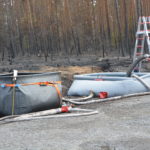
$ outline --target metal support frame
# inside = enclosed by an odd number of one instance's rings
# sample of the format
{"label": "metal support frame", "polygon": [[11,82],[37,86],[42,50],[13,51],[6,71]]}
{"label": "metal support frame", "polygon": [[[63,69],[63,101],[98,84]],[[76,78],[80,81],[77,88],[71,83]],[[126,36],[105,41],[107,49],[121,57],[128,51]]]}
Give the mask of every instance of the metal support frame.
{"label": "metal support frame", "polygon": [[[136,34],[136,39],[134,51],[133,58],[133,62],[135,62],[138,58],[142,56],[146,53],[150,54],[150,16],[147,17],[143,16],[141,17],[139,17],[138,24],[138,26]],[[139,72],[141,70],[141,66],[142,62],[141,62],[135,67],[134,71],[137,72]],[[145,42],[146,42],[148,49],[149,50],[145,50]]]}

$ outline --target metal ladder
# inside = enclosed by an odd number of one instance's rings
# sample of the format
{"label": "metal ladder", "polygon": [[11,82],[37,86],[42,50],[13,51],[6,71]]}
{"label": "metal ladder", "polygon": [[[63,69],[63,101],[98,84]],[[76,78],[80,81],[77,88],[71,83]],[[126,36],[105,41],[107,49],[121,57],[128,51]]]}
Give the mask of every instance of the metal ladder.
{"label": "metal ladder", "polygon": [[[139,17],[138,24],[138,28],[136,34],[136,39],[134,51],[133,58],[133,62],[135,62],[139,57],[144,55],[145,53],[150,54],[150,16],[147,17],[143,16],[141,17]],[[142,62],[141,62],[135,67],[134,72],[138,72],[140,71]],[[145,42],[146,40],[148,50],[145,49]]]}

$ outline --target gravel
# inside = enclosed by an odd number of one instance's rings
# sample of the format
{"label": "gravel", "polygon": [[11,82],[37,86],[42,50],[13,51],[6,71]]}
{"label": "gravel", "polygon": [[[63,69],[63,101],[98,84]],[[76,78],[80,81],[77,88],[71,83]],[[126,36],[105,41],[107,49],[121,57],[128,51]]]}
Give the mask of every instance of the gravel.
{"label": "gravel", "polygon": [[18,122],[6,124],[0,126],[0,136],[1,134],[0,150],[148,150],[150,146],[150,105],[149,96],[140,96],[142,97],[137,97],[120,100],[113,102],[108,102],[83,106],[81,107],[99,110],[99,114],[91,116],[81,117],[46,119],[30,121]]}

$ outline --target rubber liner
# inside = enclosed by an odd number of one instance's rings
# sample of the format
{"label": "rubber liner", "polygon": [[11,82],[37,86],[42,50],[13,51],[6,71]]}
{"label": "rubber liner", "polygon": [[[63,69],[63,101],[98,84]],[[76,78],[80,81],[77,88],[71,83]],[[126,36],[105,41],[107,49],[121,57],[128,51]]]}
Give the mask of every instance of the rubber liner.
{"label": "rubber liner", "polygon": [[[115,81],[126,80],[130,80],[131,78],[131,80],[134,78],[127,77],[127,73],[125,72],[103,72],[105,73],[101,72],[103,73],[96,73],[88,74],[78,75],[74,75],[74,80],[100,80]],[[137,75],[141,77],[141,76],[149,74],[150,73],[143,72],[145,73],[141,73],[142,72],[138,73],[134,73]]]}
{"label": "rubber liner", "polygon": [[[38,111],[43,110],[60,107],[62,102],[55,87],[51,86],[32,85],[22,86],[21,84],[31,83],[44,82],[61,81],[61,76],[59,72],[51,72],[49,73],[18,73],[18,76],[16,82],[19,86],[15,88],[14,105],[14,113],[15,115]],[[0,114],[5,115],[10,115],[12,114],[13,100],[13,89],[14,87],[5,87],[1,86],[0,89]],[[0,75],[0,84],[13,84],[13,74],[2,74],[4,75]],[[62,89],[61,84],[57,84],[58,90],[59,88],[60,93],[62,93]]]}

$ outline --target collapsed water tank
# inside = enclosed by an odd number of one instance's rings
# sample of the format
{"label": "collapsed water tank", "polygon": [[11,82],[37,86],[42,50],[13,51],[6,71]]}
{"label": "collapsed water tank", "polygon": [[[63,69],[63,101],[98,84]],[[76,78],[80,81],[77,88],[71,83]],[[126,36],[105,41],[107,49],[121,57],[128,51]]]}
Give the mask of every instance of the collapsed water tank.
{"label": "collapsed water tank", "polygon": [[[127,74],[124,72],[109,72],[107,73],[94,73],[90,74],[76,75],[74,76],[74,80],[67,94],[69,95],[67,96],[88,96],[92,90],[96,96],[100,96],[98,95],[102,92],[106,92],[108,93],[108,97],[121,96],[123,95],[137,93],[150,91],[143,84],[136,79],[131,77],[127,77]],[[145,83],[150,84],[150,73],[133,73],[136,75],[142,78],[142,79]]]}
{"label": "collapsed water tank", "polygon": [[0,114],[5,115],[9,115],[13,114],[16,115],[21,114],[38,111],[54,108],[56,108],[60,107],[62,103],[61,98],[62,89],[61,84],[61,76],[60,72],[50,72],[48,73],[18,73],[18,74],[15,85],[13,82],[13,74],[6,74],[0,75]]}

